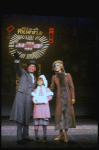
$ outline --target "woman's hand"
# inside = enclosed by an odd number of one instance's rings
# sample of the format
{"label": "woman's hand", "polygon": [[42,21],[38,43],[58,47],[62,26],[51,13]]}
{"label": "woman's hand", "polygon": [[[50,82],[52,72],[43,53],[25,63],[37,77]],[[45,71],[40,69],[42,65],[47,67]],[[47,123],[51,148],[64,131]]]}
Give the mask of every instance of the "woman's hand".
{"label": "woman's hand", "polygon": [[72,99],[72,104],[76,103],[75,102],[75,99]]}

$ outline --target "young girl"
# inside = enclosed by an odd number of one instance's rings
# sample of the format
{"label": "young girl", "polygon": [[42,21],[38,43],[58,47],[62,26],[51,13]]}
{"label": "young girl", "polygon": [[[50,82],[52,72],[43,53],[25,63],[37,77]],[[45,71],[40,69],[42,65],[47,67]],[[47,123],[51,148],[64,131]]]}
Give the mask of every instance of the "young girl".
{"label": "young girl", "polygon": [[38,136],[38,128],[41,124],[43,128],[43,142],[45,142],[47,137],[46,134],[47,136],[46,132],[47,130],[47,126],[49,123],[49,119],[47,118],[50,118],[50,110],[48,101],[52,99],[53,91],[52,93],[48,87],[47,89],[47,81],[44,75],[40,75],[42,76],[39,76],[37,83],[38,85],[37,87],[32,93],[33,98],[32,99],[34,103],[34,109],[33,116],[34,120],[33,123],[35,126],[35,135],[36,141],[40,141],[40,138]]}

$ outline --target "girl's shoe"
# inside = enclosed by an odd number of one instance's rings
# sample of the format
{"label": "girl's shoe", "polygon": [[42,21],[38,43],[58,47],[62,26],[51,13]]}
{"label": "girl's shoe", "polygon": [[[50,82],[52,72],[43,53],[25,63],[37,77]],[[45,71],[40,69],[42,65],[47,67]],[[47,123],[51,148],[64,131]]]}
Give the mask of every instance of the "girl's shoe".
{"label": "girl's shoe", "polygon": [[36,140],[38,142],[40,142],[40,139],[37,135]]}
{"label": "girl's shoe", "polygon": [[42,142],[46,142],[47,137],[43,137],[43,138]]}

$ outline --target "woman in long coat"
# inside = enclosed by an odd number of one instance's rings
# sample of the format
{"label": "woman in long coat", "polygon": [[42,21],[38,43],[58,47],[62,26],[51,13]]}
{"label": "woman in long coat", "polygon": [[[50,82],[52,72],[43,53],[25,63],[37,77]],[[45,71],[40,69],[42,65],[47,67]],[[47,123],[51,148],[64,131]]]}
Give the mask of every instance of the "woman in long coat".
{"label": "woman in long coat", "polygon": [[59,130],[60,131],[58,137],[53,140],[58,140],[62,137],[64,136],[64,142],[68,142],[68,139],[67,134],[68,128],[76,128],[75,117],[73,105],[75,102],[75,97],[74,86],[73,84],[71,75],[69,73],[65,73],[63,65],[63,62],[59,60],[58,60],[53,63],[53,70],[55,71],[55,75],[52,76],[52,78],[50,88],[53,92],[54,89],[56,84],[57,90],[56,104],[55,117],[55,130]]}

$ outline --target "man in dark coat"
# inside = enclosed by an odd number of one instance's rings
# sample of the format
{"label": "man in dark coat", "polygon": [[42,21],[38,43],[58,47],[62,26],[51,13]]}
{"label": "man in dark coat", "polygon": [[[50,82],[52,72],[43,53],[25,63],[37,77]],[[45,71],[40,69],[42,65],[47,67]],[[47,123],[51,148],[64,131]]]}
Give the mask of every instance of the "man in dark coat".
{"label": "man in dark coat", "polygon": [[[37,65],[35,61],[33,60],[30,61],[27,65],[28,71],[23,70],[20,64],[20,60],[19,59],[17,51],[14,56],[15,56],[15,61],[14,61],[17,74],[18,74],[19,78],[18,88],[16,94],[12,109],[11,113],[10,120],[13,120],[17,122],[17,141],[18,143],[22,143],[23,141],[22,142],[22,137],[27,141],[31,140],[29,138],[29,123],[31,115],[32,99],[31,92],[35,89],[36,85],[36,76],[35,78],[34,73],[36,70]],[[23,135],[22,132],[22,126],[23,128]]]}

